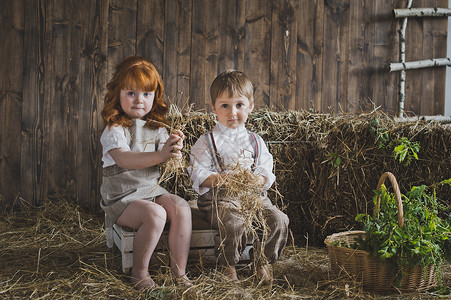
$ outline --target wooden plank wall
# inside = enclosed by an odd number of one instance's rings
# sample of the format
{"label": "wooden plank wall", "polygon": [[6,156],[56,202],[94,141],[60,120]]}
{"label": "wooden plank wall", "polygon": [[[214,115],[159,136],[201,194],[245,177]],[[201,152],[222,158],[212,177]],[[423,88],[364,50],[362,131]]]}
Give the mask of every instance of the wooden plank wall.
{"label": "wooden plank wall", "polygon": [[[100,178],[100,151],[99,138],[103,124],[99,117],[105,85],[119,60],[128,55],[140,55],[152,60],[164,79],[167,99],[180,107],[208,110],[210,83],[218,73],[231,67],[246,72],[255,85],[256,108],[306,110],[325,113],[360,113],[379,107],[389,114],[396,114],[398,94],[398,75],[387,72],[389,63],[399,61],[398,29],[400,21],[393,18],[392,9],[406,6],[406,0],[234,0],[34,0],[9,0],[0,2],[1,35],[0,58],[0,203],[3,208],[9,208],[21,199],[32,205],[42,204],[49,196],[62,195],[94,210],[98,210]],[[414,114],[443,114],[445,68],[407,72],[406,96],[406,110]],[[407,61],[446,56],[447,18],[418,18],[409,20],[407,30]],[[447,0],[415,0],[413,7],[447,7]]]}

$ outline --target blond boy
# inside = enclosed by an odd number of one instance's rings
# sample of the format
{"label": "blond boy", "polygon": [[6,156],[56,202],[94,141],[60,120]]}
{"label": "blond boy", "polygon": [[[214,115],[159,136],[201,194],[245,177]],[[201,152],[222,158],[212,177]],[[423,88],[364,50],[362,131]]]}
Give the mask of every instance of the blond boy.
{"label": "blond boy", "polygon": [[241,207],[241,199],[231,196],[227,189],[227,183],[237,170],[246,170],[256,184],[256,201],[260,201],[263,214],[268,230],[261,242],[263,253],[253,253],[259,256],[256,261],[257,274],[267,285],[273,281],[268,266],[276,261],[280,256],[287,240],[289,219],[285,214],[272,204],[266,192],[275,181],[275,176],[272,171],[273,167],[273,159],[261,137],[245,129],[245,123],[254,107],[253,90],[253,85],[244,73],[233,70],[227,70],[216,77],[211,86],[211,109],[217,117],[218,122],[211,132],[201,136],[191,150],[191,161],[189,170],[194,190],[199,193],[198,205],[200,210],[204,212],[213,227],[219,231],[219,239],[215,242],[218,255],[218,263],[223,266],[225,274],[232,280],[238,280],[235,266],[238,262],[245,247],[249,232],[244,223]]}

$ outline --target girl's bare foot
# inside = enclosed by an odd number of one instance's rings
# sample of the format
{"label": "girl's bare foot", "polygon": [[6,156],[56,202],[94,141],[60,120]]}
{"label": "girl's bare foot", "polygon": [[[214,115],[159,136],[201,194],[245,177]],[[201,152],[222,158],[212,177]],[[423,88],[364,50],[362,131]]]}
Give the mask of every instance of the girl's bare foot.
{"label": "girl's bare foot", "polygon": [[269,265],[262,265],[264,266],[259,266],[257,269],[257,275],[258,277],[264,285],[272,285],[273,279],[273,277],[272,277]]}
{"label": "girl's bare foot", "polygon": [[223,268],[222,273],[231,280],[234,281],[238,281],[237,273],[236,270],[235,266],[230,266],[230,265],[228,266]]}
{"label": "girl's bare foot", "polygon": [[153,289],[157,287],[157,284],[149,277],[151,276],[147,274],[147,275],[142,278],[141,278],[138,276],[131,276],[130,281],[134,287],[135,289],[140,290]]}

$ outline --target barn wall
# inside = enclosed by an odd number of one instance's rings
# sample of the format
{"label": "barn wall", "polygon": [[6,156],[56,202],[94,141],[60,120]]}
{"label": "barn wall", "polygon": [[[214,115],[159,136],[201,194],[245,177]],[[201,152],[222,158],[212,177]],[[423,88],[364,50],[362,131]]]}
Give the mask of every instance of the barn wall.
{"label": "barn wall", "polygon": [[[20,196],[28,203],[38,205],[53,195],[62,195],[93,209],[98,210],[100,178],[100,153],[99,136],[103,124],[99,117],[105,85],[119,60],[128,55],[140,55],[150,59],[164,78],[167,100],[183,108],[192,105],[196,109],[208,109],[210,83],[219,72],[231,67],[246,72],[255,86],[256,108],[306,110],[324,113],[357,113],[379,107],[389,114],[397,113],[398,74],[388,73],[388,64],[399,60],[397,31],[401,22],[393,18],[392,9],[406,6],[403,0],[275,0],[217,0],[95,0],[10,0],[0,2],[1,33],[0,124],[0,202],[2,207],[9,207]],[[445,68],[407,72],[406,111],[417,114],[443,114]],[[446,56],[447,19],[418,18],[409,20],[407,32],[407,61]],[[447,7],[447,0],[415,0],[413,7]]]}

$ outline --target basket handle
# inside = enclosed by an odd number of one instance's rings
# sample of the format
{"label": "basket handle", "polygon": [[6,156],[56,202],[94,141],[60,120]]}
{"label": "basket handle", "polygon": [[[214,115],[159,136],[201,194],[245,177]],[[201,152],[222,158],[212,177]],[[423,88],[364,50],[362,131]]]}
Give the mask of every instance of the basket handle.
{"label": "basket handle", "polygon": [[[395,177],[391,172],[386,172],[382,174],[380,178],[377,186],[377,190],[380,191],[380,189],[386,178],[388,177],[393,187],[395,195],[395,198],[397,202],[398,216],[398,223],[399,227],[403,227],[404,225],[403,210],[403,206],[399,186]],[[381,194],[378,194],[377,199],[376,209],[376,213],[378,213],[380,209]]]}

